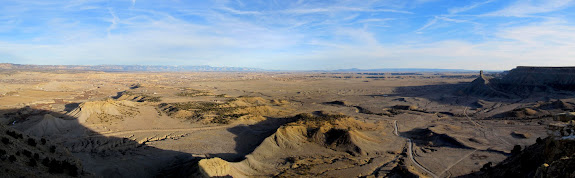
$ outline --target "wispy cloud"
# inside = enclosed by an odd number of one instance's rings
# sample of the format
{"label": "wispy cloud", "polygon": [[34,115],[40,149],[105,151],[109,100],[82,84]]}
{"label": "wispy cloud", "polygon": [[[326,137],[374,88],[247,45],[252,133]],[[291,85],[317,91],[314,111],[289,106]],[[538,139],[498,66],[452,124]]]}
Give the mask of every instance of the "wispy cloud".
{"label": "wispy cloud", "polygon": [[[237,0],[189,1],[131,1],[84,0],[62,1],[34,0],[25,2],[13,0],[6,0],[0,8],[0,53],[0,62],[55,64],[176,64],[257,67],[275,69],[316,69],[404,67],[488,69],[508,69],[518,65],[575,65],[575,41],[575,25],[571,20],[574,14],[557,12],[566,12],[571,9],[573,2],[556,0],[542,1],[519,1],[509,4],[493,0],[482,0],[452,7],[435,0],[411,1],[366,1],[362,4],[355,1],[326,2],[322,1],[275,1]],[[538,18],[515,18],[533,16],[537,14]],[[432,11],[428,9],[449,9],[441,11]],[[489,13],[493,8],[502,10]]]}
{"label": "wispy cloud", "polygon": [[367,9],[363,8],[345,7],[331,7],[327,8],[305,8],[289,9],[281,11],[281,12],[291,14],[302,14],[323,13],[327,13],[346,12],[386,12],[395,13],[410,14],[414,14],[411,12],[402,10],[388,9]]}
{"label": "wispy cloud", "polygon": [[109,37],[110,36],[112,31],[113,30],[117,28],[117,25],[120,20],[118,17],[111,8],[108,8],[108,11],[111,16],[112,16],[112,20],[111,18],[110,23],[111,23],[107,29],[107,33]]}
{"label": "wispy cloud", "polygon": [[551,12],[561,10],[574,5],[574,0],[542,0],[522,1],[520,0],[511,5],[510,6],[497,11],[485,14],[487,16],[508,16],[523,17],[530,16],[535,14]]}
{"label": "wispy cloud", "polygon": [[241,15],[259,15],[263,13],[256,11],[242,11],[234,9],[228,7],[224,7],[220,9],[234,14]]}
{"label": "wispy cloud", "polygon": [[484,1],[471,4],[466,6],[460,7],[451,8],[448,10],[449,14],[456,14],[464,12],[477,8],[486,4],[488,4],[493,2],[496,0],[486,0],[488,1]]}
{"label": "wispy cloud", "polygon": [[416,30],[416,33],[423,33],[421,32],[429,28],[437,23],[440,18],[439,18],[436,16],[434,17],[426,23],[423,26]]}

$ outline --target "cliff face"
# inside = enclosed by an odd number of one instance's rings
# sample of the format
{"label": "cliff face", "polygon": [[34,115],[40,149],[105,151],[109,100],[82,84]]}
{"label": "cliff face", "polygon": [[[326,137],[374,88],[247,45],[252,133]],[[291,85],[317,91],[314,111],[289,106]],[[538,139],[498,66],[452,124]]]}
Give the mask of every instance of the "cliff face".
{"label": "cliff face", "polygon": [[511,97],[507,94],[503,92],[499,91],[495,89],[496,87],[493,82],[490,81],[495,80],[491,77],[487,77],[481,73],[479,77],[470,83],[471,84],[462,91],[467,94],[476,96],[497,97],[507,98]]}
{"label": "cliff face", "polygon": [[500,97],[507,97],[515,95],[520,96],[527,96],[534,92],[546,92],[560,90],[575,91],[575,67],[536,67],[518,66],[518,67],[510,71],[502,77],[498,78],[490,78],[486,77],[482,74],[467,87],[463,91],[464,93],[477,96]]}
{"label": "cliff face", "polygon": [[575,67],[530,67],[520,66],[510,71],[500,80],[498,82],[499,87],[505,88],[508,87],[512,89],[517,87],[522,88],[547,89],[551,88],[557,90],[575,90]]}

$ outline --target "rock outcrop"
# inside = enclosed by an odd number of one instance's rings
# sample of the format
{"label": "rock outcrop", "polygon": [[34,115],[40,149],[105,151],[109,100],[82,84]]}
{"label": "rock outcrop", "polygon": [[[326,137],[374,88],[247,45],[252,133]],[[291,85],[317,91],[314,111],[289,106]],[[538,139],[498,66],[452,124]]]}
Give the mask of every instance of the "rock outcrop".
{"label": "rock outcrop", "polygon": [[463,92],[467,94],[477,96],[493,97],[497,97],[510,98],[509,94],[507,94],[503,92],[497,90],[497,85],[490,81],[494,80],[494,78],[483,75],[483,72],[480,72],[480,76],[476,79],[470,83],[468,87],[464,88]]}
{"label": "rock outcrop", "polygon": [[481,72],[479,77],[462,90],[465,94],[485,97],[496,97],[507,98],[516,96],[525,97],[533,93],[538,92],[563,91],[575,91],[575,67],[537,67],[519,66],[516,68],[511,70],[501,77],[487,77]]}
{"label": "rock outcrop", "polygon": [[[550,125],[550,136],[544,139],[537,139],[537,143],[527,147],[522,150],[519,148],[513,155],[497,165],[493,167],[487,165],[482,168],[482,172],[468,175],[470,177],[535,177],[539,178],[564,177],[575,177],[575,138],[572,134],[575,123],[571,121],[567,123],[559,123],[554,125]],[[569,133],[561,132],[566,130],[570,130]]]}
{"label": "rock outcrop", "polygon": [[[272,176],[284,176],[291,177],[298,174],[296,172],[300,171],[313,165],[327,164],[332,164],[333,162],[342,161],[341,163],[331,165],[339,165],[345,167],[351,167],[359,163],[351,161],[355,159],[344,157],[353,157],[357,158],[383,154],[386,151],[381,149],[385,143],[373,133],[383,129],[374,124],[362,122],[350,117],[339,114],[332,114],[320,113],[315,115],[309,114],[301,114],[294,117],[294,121],[283,125],[277,129],[275,133],[266,138],[252,153],[246,156],[246,159],[240,162],[226,162],[218,158],[206,159],[200,161],[198,165],[200,175],[205,177],[218,176],[248,177],[259,176],[263,176],[267,177]],[[311,176],[316,174],[306,169],[307,176]],[[352,164],[347,166],[344,164]]]}

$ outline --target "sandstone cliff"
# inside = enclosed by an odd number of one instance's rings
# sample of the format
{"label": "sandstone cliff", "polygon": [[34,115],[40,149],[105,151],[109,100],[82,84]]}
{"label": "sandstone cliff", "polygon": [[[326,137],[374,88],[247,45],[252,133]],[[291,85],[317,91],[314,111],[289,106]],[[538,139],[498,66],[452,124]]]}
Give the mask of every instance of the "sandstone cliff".
{"label": "sandstone cliff", "polygon": [[526,97],[533,93],[538,92],[569,91],[575,91],[575,67],[537,67],[519,66],[516,68],[511,70],[504,76],[495,78],[487,77],[482,74],[461,91],[469,95],[489,97],[500,97],[507,98],[517,96]]}

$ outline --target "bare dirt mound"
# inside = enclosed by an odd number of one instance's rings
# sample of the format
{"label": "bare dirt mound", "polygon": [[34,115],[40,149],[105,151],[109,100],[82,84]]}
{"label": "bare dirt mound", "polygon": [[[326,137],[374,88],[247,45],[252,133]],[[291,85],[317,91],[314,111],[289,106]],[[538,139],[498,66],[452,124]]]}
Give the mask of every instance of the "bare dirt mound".
{"label": "bare dirt mound", "polygon": [[75,137],[84,134],[85,129],[81,127],[76,119],[61,113],[57,113],[44,110],[33,109],[29,107],[26,107],[10,112],[4,114],[1,120],[12,126],[16,129],[21,131],[26,134],[37,137],[45,137],[49,138],[58,137]]}
{"label": "bare dirt mound", "polygon": [[84,134],[84,129],[78,129],[79,125],[77,121],[75,120],[66,119],[55,117],[50,114],[45,114],[42,119],[41,119],[35,123],[31,124],[27,124],[29,127],[24,128],[24,133],[38,137],[44,137],[65,136],[66,133],[75,136]]}
{"label": "bare dirt mound", "polygon": [[135,102],[124,100],[119,100],[107,99],[102,101],[96,101],[86,102],[81,104],[75,109],[69,112],[68,115],[72,117],[77,118],[80,123],[85,123],[85,122],[97,124],[98,123],[114,122],[115,121],[121,120],[125,117],[131,117],[137,115],[139,112],[135,106]]}
{"label": "bare dirt mound", "polygon": [[[304,167],[323,165],[326,167],[337,165],[347,167],[353,167],[353,164],[360,164],[344,157],[363,157],[371,155],[376,155],[385,153],[381,149],[384,141],[369,131],[374,131],[381,128],[376,125],[362,122],[348,116],[337,114],[316,113],[315,115],[309,114],[300,114],[294,117],[295,121],[284,125],[277,129],[275,133],[268,137],[250,154],[246,156],[246,159],[240,162],[230,163],[231,167],[227,173],[217,175],[246,176],[252,176],[297,175],[296,172],[301,172]],[[200,166],[201,169],[208,173],[213,166]],[[313,172],[308,170],[305,174],[309,176],[315,175]],[[315,172],[319,175],[324,172],[330,170],[330,168],[324,168],[327,170]],[[216,172],[224,169],[218,169]]]}

